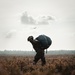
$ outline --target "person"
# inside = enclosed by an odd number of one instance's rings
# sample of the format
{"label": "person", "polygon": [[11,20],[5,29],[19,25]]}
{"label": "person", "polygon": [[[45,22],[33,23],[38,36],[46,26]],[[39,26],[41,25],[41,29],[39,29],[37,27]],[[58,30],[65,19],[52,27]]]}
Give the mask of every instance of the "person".
{"label": "person", "polygon": [[33,61],[33,65],[37,65],[36,64],[40,58],[42,62],[41,66],[42,65],[43,67],[46,63],[45,56],[44,55],[44,51],[45,49],[41,44],[39,40],[35,39],[34,38],[33,36],[29,36],[27,40],[31,43],[33,47],[36,52],[36,54]]}

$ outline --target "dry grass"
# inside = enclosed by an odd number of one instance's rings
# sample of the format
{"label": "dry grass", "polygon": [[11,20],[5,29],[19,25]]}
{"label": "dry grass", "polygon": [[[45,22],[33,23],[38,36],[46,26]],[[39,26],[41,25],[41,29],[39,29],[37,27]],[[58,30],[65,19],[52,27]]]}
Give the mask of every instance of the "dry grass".
{"label": "dry grass", "polygon": [[0,56],[0,75],[75,75],[75,56],[71,56],[70,54],[70,56],[66,55],[61,56],[61,55],[57,56],[46,56],[46,58],[47,64],[45,66],[41,66],[41,62],[40,61],[36,64],[38,65],[34,65],[32,64],[33,62],[33,56],[24,56],[26,57],[22,56]]}

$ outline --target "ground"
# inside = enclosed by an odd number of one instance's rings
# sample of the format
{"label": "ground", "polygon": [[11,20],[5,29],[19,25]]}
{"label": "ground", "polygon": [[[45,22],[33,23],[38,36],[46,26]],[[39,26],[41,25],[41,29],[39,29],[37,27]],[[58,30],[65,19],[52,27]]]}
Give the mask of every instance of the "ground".
{"label": "ground", "polygon": [[38,61],[37,65],[33,65],[33,62],[34,56],[0,56],[0,75],[75,75],[75,55],[47,55],[46,58],[46,62],[47,62],[45,66],[41,66],[41,60]]}

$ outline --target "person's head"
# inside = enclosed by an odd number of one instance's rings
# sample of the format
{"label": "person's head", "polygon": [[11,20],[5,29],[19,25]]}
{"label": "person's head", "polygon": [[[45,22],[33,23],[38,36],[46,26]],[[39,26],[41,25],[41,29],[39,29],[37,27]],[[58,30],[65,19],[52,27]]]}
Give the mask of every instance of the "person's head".
{"label": "person's head", "polygon": [[27,40],[31,42],[33,40],[33,36],[29,36]]}

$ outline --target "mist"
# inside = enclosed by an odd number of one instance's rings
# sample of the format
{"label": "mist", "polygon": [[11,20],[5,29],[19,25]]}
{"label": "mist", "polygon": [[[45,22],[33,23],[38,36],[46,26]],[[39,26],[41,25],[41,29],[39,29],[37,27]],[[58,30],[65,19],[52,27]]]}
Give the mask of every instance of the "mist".
{"label": "mist", "polygon": [[27,37],[31,35],[33,35],[35,39],[38,35],[43,34],[44,34],[48,36],[52,39],[53,42],[50,48],[48,49],[51,50],[74,50],[75,48],[75,17],[75,1],[73,0],[60,1],[58,0],[57,1],[55,0],[54,1],[48,0],[42,1],[44,0],[36,0],[38,1],[32,0],[33,1],[25,0],[20,1],[15,0],[11,1],[10,0],[4,1],[6,0],[0,0],[0,10],[1,8],[0,13],[0,50],[29,50],[31,51],[33,49],[31,44],[27,41]]}

